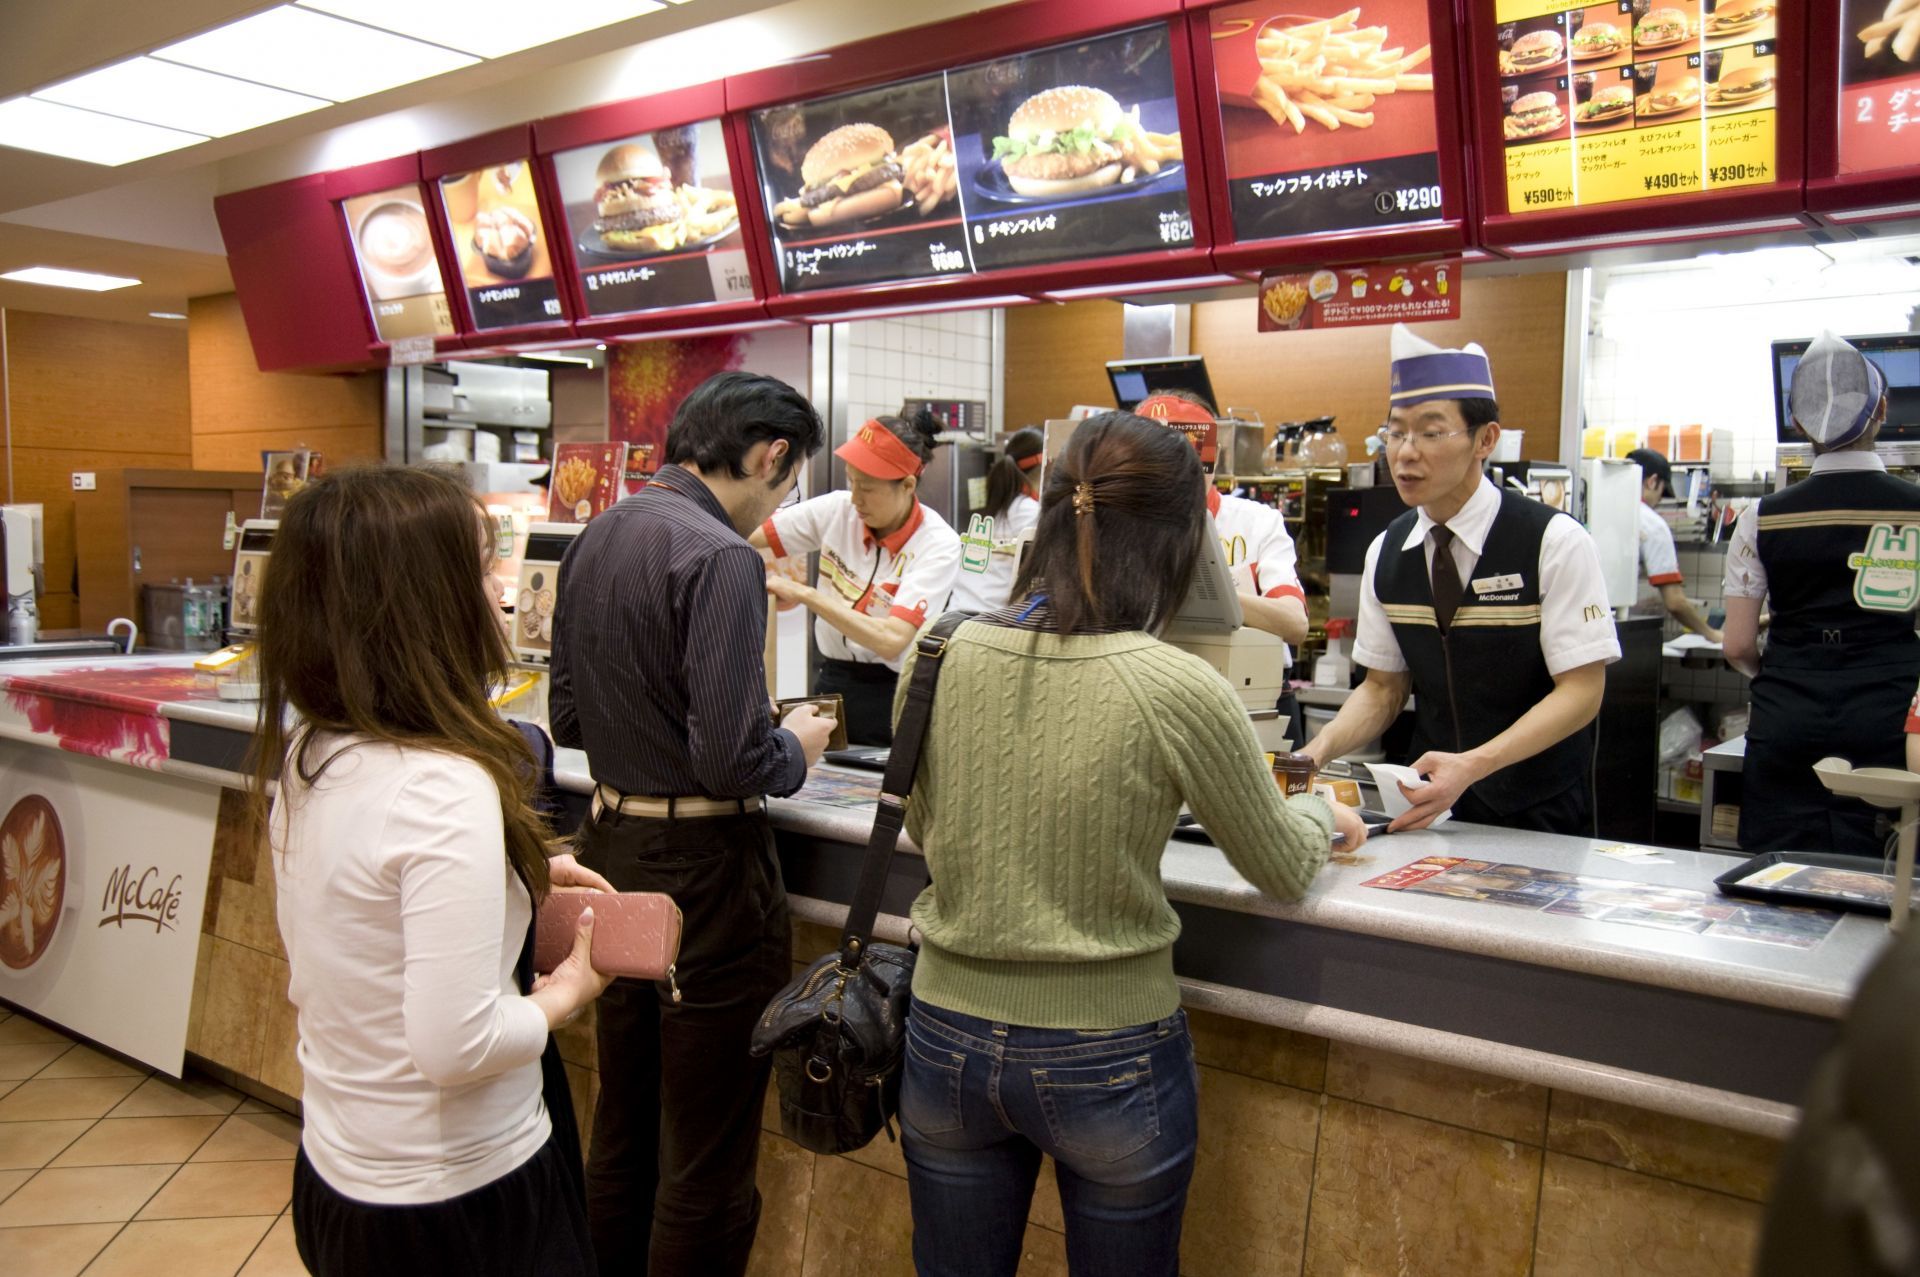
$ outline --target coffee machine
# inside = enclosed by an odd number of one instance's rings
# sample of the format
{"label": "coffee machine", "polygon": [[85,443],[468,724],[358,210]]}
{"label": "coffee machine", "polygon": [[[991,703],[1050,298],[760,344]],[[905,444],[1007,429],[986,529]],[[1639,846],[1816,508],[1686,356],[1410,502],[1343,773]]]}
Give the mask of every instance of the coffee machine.
{"label": "coffee machine", "polygon": [[0,505],[0,560],[3,564],[7,619],[7,645],[12,646],[30,645],[37,641],[39,630],[37,598],[43,588],[44,562],[43,506],[37,504]]}

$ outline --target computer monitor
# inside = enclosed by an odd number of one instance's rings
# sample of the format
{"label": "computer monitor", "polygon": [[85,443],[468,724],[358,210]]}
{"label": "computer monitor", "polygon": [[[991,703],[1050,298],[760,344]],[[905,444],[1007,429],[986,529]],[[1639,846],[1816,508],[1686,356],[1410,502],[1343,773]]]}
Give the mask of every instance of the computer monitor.
{"label": "computer monitor", "polygon": [[[1920,442],[1920,334],[1908,333],[1846,338],[1886,375],[1888,414],[1878,439],[1887,442]],[[1812,340],[1775,341],[1773,345],[1777,441],[1784,444],[1806,442],[1794,427],[1788,402],[1788,393],[1795,368]]]}
{"label": "computer monitor", "polygon": [[1177,390],[1196,395],[1217,409],[1217,403],[1203,355],[1164,357],[1109,361],[1105,365],[1117,404],[1121,409],[1130,411],[1143,400],[1155,394]]}

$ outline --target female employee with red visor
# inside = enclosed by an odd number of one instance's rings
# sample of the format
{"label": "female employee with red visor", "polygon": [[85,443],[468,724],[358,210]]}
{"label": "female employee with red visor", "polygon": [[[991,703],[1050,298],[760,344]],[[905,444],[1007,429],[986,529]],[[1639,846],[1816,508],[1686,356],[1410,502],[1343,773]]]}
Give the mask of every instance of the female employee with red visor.
{"label": "female employee with red visor", "polygon": [[962,545],[951,525],[916,498],[918,478],[931,458],[938,427],[924,412],[912,422],[885,416],[868,421],[834,453],[848,465],[848,490],[831,492],[778,511],[748,540],[776,557],[820,552],[818,582],[810,586],[770,573],[767,588],[779,601],[800,603],[816,615],[815,637],[823,659],[814,692],[842,695],[850,743],[890,745],[892,703],[898,672],[915,634],[928,617],[944,612],[960,566]]}

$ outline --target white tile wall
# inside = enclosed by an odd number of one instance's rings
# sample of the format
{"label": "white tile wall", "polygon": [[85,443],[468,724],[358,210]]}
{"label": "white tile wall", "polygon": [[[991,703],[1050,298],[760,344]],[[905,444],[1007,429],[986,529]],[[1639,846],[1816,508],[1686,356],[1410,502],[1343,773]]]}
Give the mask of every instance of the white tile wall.
{"label": "white tile wall", "polygon": [[1851,256],[1839,261],[1809,246],[1698,259],[1659,267],[1595,271],[1585,403],[1587,425],[1642,430],[1650,424],[1699,424],[1733,432],[1735,477],[1760,477],[1772,472],[1775,443],[1771,341],[1811,336],[1825,326],[1843,334],[1905,332],[1920,312],[1920,268],[1897,255]]}
{"label": "white tile wall", "polygon": [[992,312],[983,310],[853,321],[850,325],[848,400],[843,420],[834,424],[838,431],[876,415],[896,412],[907,397],[974,399],[987,401],[989,432],[999,429],[999,408],[994,395],[995,380]]}

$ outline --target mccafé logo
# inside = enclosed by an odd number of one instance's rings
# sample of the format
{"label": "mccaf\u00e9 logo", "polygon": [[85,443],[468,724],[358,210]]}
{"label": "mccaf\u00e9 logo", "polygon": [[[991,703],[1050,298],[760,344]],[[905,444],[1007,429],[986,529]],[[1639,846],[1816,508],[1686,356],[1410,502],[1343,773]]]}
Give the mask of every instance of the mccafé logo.
{"label": "mccaf\u00e9 logo", "polygon": [[124,865],[111,873],[101,904],[103,915],[97,925],[102,928],[111,925],[123,928],[130,923],[153,924],[156,933],[176,928],[182,897],[180,886],[182,875],[176,874],[162,886],[160,869],[156,866],[147,868],[136,879],[132,865]]}

